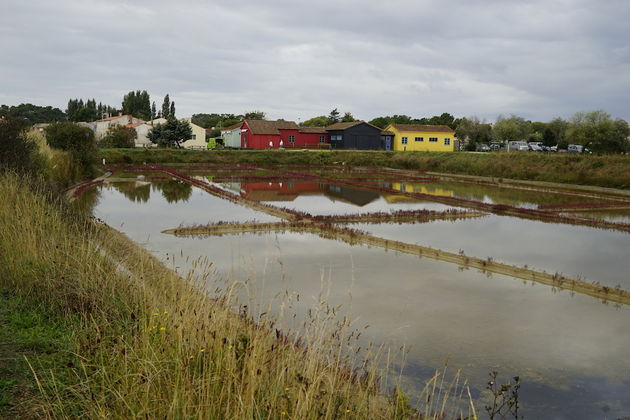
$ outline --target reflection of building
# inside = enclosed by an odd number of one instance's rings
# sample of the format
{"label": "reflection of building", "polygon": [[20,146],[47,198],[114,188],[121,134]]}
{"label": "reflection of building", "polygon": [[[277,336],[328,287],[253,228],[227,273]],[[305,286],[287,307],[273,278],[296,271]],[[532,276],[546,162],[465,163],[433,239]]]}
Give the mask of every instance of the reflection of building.
{"label": "reflection of building", "polygon": [[323,189],[322,184],[314,182],[299,182],[286,181],[282,182],[245,182],[241,183],[240,192],[242,197],[258,201],[292,201],[300,195],[312,193],[320,193]]}
{"label": "reflection of building", "polygon": [[393,150],[398,151],[455,151],[455,132],[450,127],[442,125],[424,125],[402,124],[391,124],[384,129],[394,133],[393,144]]}
{"label": "reflection of building", "polygon": [[326,194],[331,199],[340,201],[359,206],[364,206],[378,199],[381,195],[373,191],[362,190],[350,187],[338,185],[327,185]]}
{"label": "reflection of building", "polygon": [[[392,183],[391,188],[402,192],[413,193],[419,193],[443,197],[453,197],[455,193],[451,190],[448,190],[441,187],[430,184],[395,183],[394,183]],[[404,201],[427,201],[404,195],[387,194],[384,198],[388,203]]]}

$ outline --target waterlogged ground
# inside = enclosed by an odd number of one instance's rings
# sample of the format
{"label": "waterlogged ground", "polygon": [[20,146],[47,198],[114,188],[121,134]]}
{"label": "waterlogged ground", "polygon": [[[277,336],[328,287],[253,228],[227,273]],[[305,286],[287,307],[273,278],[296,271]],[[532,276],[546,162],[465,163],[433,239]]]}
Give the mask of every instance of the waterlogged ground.
{"label": "waterlogged ground", "polygon": [[[294,328],[321,296],[333,305],[342,305],[341,316],[348,315],[362,332],[358,345],[364,346],[369,342],[406,348],[403,382],[412,396],[422,388],[426,379],[448,359],[448,372],[461,369],[471,386],[478,412],[483,411],[487,375],[492,369],[500,372],[502,379],[519,374],[522,380],[521,402],[525,418],[587,419],[600,418],[616,419],[630,416],[630,337],[628,333],[630,306],[605,303],[591,297],[501,275],[491,275],[445,262],[364,246],[351,246],[343,242],[295,232],[231,235],[216,237],[179,237],[161,233],[163,229],[222,221],[276,221],[280,219],[210,195],[181,181],[145,181],[152,175],[146,172],[144,180],[110,183],[84,196],[84,205],[93,205],[95,215],[130,236],[182,272],[194,266],[195,259],[210,260],[219,285],[241,280],[240,303],[247,304],[253,314],[281,308],[287,313],[286,329]],[[378,236],[465,254],[575,276],[630,290],[629,233],[490,214],[481,218],[420,224],[377,224],[351,225]],[[362,180],[366,187],[328,180],[280,179],[225,179],[226,171],[204,173],[202,178],[215,180],[217,186],[249,199],[316,214],[331,215],[423,208],[443,210],[449,206],[390,192],[406,182]],[[449,186],[451,194],[467,199],[529,207],[561,203],[584,203],[585,197],[545,193],[539,202],[531,191],[511,191],[504,188],[459,184]],[[426,183],[426,191],[445,191],[448,184]],[[368,188],[381,183],[388,186],[387,193]],[[244,170],[237,174],[246,177],[253,173]]]}

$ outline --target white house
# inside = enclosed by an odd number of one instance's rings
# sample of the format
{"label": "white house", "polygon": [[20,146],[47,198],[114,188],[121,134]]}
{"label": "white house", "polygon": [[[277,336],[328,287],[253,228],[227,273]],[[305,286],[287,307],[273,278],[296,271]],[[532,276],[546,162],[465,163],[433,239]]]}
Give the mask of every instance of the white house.
{"label": "white house", "polygon": [[137,137],[135,141],[135,147],[152,147],[156,146],[148,139],[148,132],[154,127],[148,123],[134,123],[136,124],[131,124],[126,127],[132,128],[136,131]]}
{"label": "white house", "polygon": [[221,136],[224,140],[225,147],[234,148],[241,148],[241,128],[244,123],[240,122],[234,125],[224,128],[226,129],[221,130]]}
{"label": "white house", "polygon": [[122,115],[98,120],[94,122],[94,128],[96,140],[100,140],[106,135],[109,128],[117,125],[124,126],[128,126],[133,124],[144,123],[144,121],[140,119],[136,118],[131,115]]}
{"label": "white house", "polygon": [[192,122],[191,118],[186,118],[184,119],[180,119],[180,121],[185,121],[189,123],[191,127],[192,131],[192,135],[191,139],[185,141],[181,144],[185,148],[207,148],[206,135],[206,131],[204,128],[193,123]]}
{"label": "white house", "polygon": [[[152,147],[156,146],[148,139],[148,132],[156,125],[164,124],[168,121],[163,118],[158,118],[148,122],[141,121],[136,123],[128,124],[127,127],[133,128],[136,130],[137,136],[135,143],[136,147]],[[205,137],[205,129],[191,122],[190,118],[185,119],[180,119],[180,121],[185,121],[190,124],[192,131],[192,137],[182,143],[182,147],[187,148],[207,148],[207,143]]]}

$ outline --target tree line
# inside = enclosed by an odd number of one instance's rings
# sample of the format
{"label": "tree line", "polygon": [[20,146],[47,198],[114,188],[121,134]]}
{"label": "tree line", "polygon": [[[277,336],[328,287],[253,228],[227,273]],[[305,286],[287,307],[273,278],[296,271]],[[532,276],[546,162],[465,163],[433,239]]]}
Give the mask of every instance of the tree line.
{"label": "tree line", "polygon": [[[446,125],[453,129],[468,150],[475,150],[479,144],[513,141],[539,142],[546,146],[557,146],[564,149],[569,144],[580,144],[595,152],[609,153],[630,152],[630,127],[624,119],[613,119],[610,114],[602,110],[587,112],[578,112],[567,120],[557,117],[547,122],[531,121],[516,115],[500,115],[493,124],[474,116],[458,118],[447,112],[430,117],[414,117],[402,114],[377,117],[367,122],[382,129],[391,124]],[[171,100],[168,94],[164,97],[160,109],[151,100],[147,91],[136,90],[125,94],[119,108],[97,103],[95,99],[70,99],[65,112],[50,106],[45,107],[29,104],[14,106],[0,105],[0,117],[11,117],[24,120],[27,125],[64,121],[84,121],[89,122],[123,113],[145,120],[151,120],[156,118],[175,119],[175,102]],[[266,112],[255,110],[243,114],[219,113],[201,113],[192,115],[192,122],[211,131],[209,137],[219,137],[221,130],[247,119],[262,120],[266,118]],[[321,115],[306,119],[299,125],[324,127],[340,122],[350,122],[358,120],[349,112],[341,112],[336,107],[327,115]]]}
{"label": "tree line", "polygon": [[630,152],[630,127],[624,119],[613,119],[610,114],[602,110],[587,112],[578,112],[567,120],[557,117],[548,122],[533,122],[516,115],[504,116],[500,115],[494,124],[487,123],[475,117],[462,118],[455,127],[456,137],[465,141],[467,150],[475,150],[478,144],[487,144],[491,142],[503,143],[511,141],[539,142],[546,146],[556,146],[560,149],[566,149],[569,144],[576,144],[584,146],[594,152],[603,153],[611,153]]}

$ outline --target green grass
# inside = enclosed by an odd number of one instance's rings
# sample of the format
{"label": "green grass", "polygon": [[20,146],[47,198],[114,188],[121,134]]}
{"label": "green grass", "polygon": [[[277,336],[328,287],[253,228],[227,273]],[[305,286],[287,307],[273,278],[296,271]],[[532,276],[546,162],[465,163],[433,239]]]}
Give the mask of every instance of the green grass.
{"label": "green grass", "polygon": [[576,184],[625,189],[630,188],[630,155],[593,155],[517,152],[467,153],[356,151],[281,151],[256,150],[244,151],[239,150],[203,151],[164,149],[100,149],[99,160],[103,158],[109,163],[205,163],[228,164],[246,163],[257,164],[332,165],[343,165],[396,168],[504,178]]}
{"label": "green grass", "polygon": [[78,363],[73,355],[74,343],[70,326],[67,321],[50,312],[42,305],[34,301],[4,290],[0,295],[0,418],[31,418],[42,414],[40,407],[45,403],[41,398],[32,368],[38,371],[53,372],[58,385],[68,381],[69,368]]}

